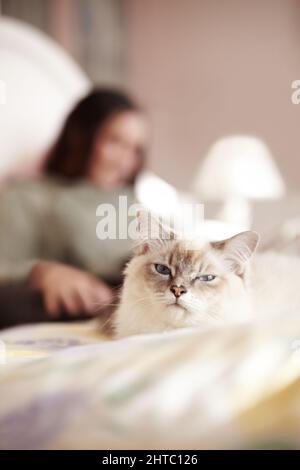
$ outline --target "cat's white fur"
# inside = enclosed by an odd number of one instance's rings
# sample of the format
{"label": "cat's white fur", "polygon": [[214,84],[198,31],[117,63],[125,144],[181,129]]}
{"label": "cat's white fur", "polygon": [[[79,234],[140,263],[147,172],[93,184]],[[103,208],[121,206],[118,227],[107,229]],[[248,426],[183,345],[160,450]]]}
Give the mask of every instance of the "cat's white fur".
{"label": "cat's white fur", "polygon": [[[216,282],[216,286],[203,292],[191,288],[178,300],[179,304],[174,304],[174,296],[169,288],[158,294],[144,274],[144,266],[160,263],[161,252],[172,249],[172,244],[176,244],[175,240],[158,240],[154,243],[144,240],[137,253],[129,263],[126,269],[120,305],[115,314],[115,328],[117,338],[135,334],[166,331],[171,329],[198,326],[204,327],[232,322],[241,322],[256,318],[264,318],[290,312],[300,311],[300,259],[273,253],[257,254],[253,256],[259,237],[253,232],[244,232],[228,240],[215,245],[208,244],[204,246],[200,243],[193,242],[193,248],[202,250],[204,257],[204,263],[211,263],[218,277],[225,279],[223,287]],[[181,242],[189,250],[191,242]],[[179,277],[175,282],[186,282]],[[196,271],[190,275],[196,277]]]}

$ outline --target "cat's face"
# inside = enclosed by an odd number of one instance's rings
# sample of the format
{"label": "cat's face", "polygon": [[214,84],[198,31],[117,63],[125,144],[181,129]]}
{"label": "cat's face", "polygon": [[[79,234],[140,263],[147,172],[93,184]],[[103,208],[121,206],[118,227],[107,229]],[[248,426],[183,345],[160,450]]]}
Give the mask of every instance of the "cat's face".
{"label": "cat's face", "polygon": [[[202,245],[194,241],[185,241],[171,237],[160,238],[154,241],[144,240],[135,256],[127,267],[121,307],[117,321],[117,328],[122,335],[135,333],[160,331],[175,328],[205,325],[211,325],[234,319],[237,313],[242,319],[246,307],[245,267],[258,242],[258,235],[253,232],[245,232],[228,240]],[[243,312],[237,312],[237,308],[242,308]],[[126,312],[121,310],[125,307]]]}

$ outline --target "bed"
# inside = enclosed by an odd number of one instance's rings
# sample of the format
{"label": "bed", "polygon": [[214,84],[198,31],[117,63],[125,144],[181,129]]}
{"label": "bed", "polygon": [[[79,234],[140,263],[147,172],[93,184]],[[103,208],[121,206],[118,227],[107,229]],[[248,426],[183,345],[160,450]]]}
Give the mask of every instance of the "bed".
{"label": "bed", "polygon": [[245,324],[205,330],[192,329],[152,335],[142,335],[114,341],[100,334],[97,321],[80,322],[72,324],[49,324],[26,326],[4,330],[0,335],[0,395],[0,449],[160,449],[297,448],[300,443],[300,317],[287,316],[272,323]]}
{"label": "bed", "polygon": [[[298,448],[300,443],[300,318],[286,312],[285,317],[271,323],[247,324],[204,330],[195,329],[152,335],[145,335],[114,341],[101,334],[97,321],[70,323],[26,325],[0,331],[0,449],[135,449]],[[37,157],[56,133],[65,114],[72,105],[90,86],[88,78],[52,45],[32,31],[13,21],[1,19],[0,34],[6,51],[0,50],[6,65],[5,85],[18,88],[17,100],[31,96],[27,81],[25,87],[18,87],[18,78],[24,76],[24,66],[27,76],[36,77],[30,81],[36,95],[37,79],[43,85],[39,88],[42,97],[48,96],[51,103],[51,113],[43,114],[42,129],[39,104],[44,100],[38,100],[30,115],[20,114],[17,106],[2,115],[2,120],[6,127],[6,137],[1,143],[2,154],[8,156],[2,163],[0,180],[13,172],[20,164],[26,174],[37,171],[38,164]],[[269,205],[256,213],[255,228],[260,231],[268,213],[272,213],[272,220],[268,220],[268,231],[280,225],[282,220],[298,213],[299,200],[298,196],[275,211]],[[22,163],[30,154],[30,168],[23,168]],[[43,51],[46,47],[51,60],[45,64]],[[11,134],[16,135],[17,128],[19,139],[12,139]],[[37,121],[41,130],[35,132]],[[296,247],[300,255],[299,239]],[[5,98],[3,89],[0,98]],[[64,83],[68,83],[68,94]]]}

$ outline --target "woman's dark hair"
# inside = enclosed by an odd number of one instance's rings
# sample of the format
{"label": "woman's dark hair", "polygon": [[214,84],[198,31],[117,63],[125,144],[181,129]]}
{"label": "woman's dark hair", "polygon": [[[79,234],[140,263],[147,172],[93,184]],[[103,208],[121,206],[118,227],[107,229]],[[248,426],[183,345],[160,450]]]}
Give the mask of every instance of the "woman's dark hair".
{"label": "woman's dark hair", "polygon": [[[65,179],[74,181],[85,177],[88,170],[94,142],[97,133],[110,117],[120,112],[133,111],[139,111],[138,106],[125,94],[119,91],[107,89],[93,89],[87,96],[80,100],[68,116],[65,122],[61,132],[56,142],[48,155],[44,168],[45,174],[61,177]],[[143,157],[142,154],[140,164],[132,178],[127,184],[133,184],[135,178],[143,165]]]}

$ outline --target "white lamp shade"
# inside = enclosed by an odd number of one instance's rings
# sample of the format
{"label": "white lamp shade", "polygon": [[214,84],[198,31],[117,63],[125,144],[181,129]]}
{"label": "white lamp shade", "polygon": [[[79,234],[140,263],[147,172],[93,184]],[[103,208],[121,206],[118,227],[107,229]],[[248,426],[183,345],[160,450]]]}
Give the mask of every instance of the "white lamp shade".
{"label": "white lamp shade", "polygon": [[142,171],[138,177],[135,184],[135,192],[137,200],[146,208],[156,214],[164,216],[173,213],[176,209],[178,203],[179,197],[177,190],[167,182],[150,171]]}
{"label": "white lamp shade", "polygon": [[263,141],[255,137],[242,135],[240,136],[231,136],[225,137],[216,142],[209,151],[204,160],[201,166],[194,183],[194,188],[197,194],[206,199],[211,199],[218,200],[226,198],[237,197],[249,199],[269,199],[282,197],[285,191],[285,186],[282,178],[270,151]]}

